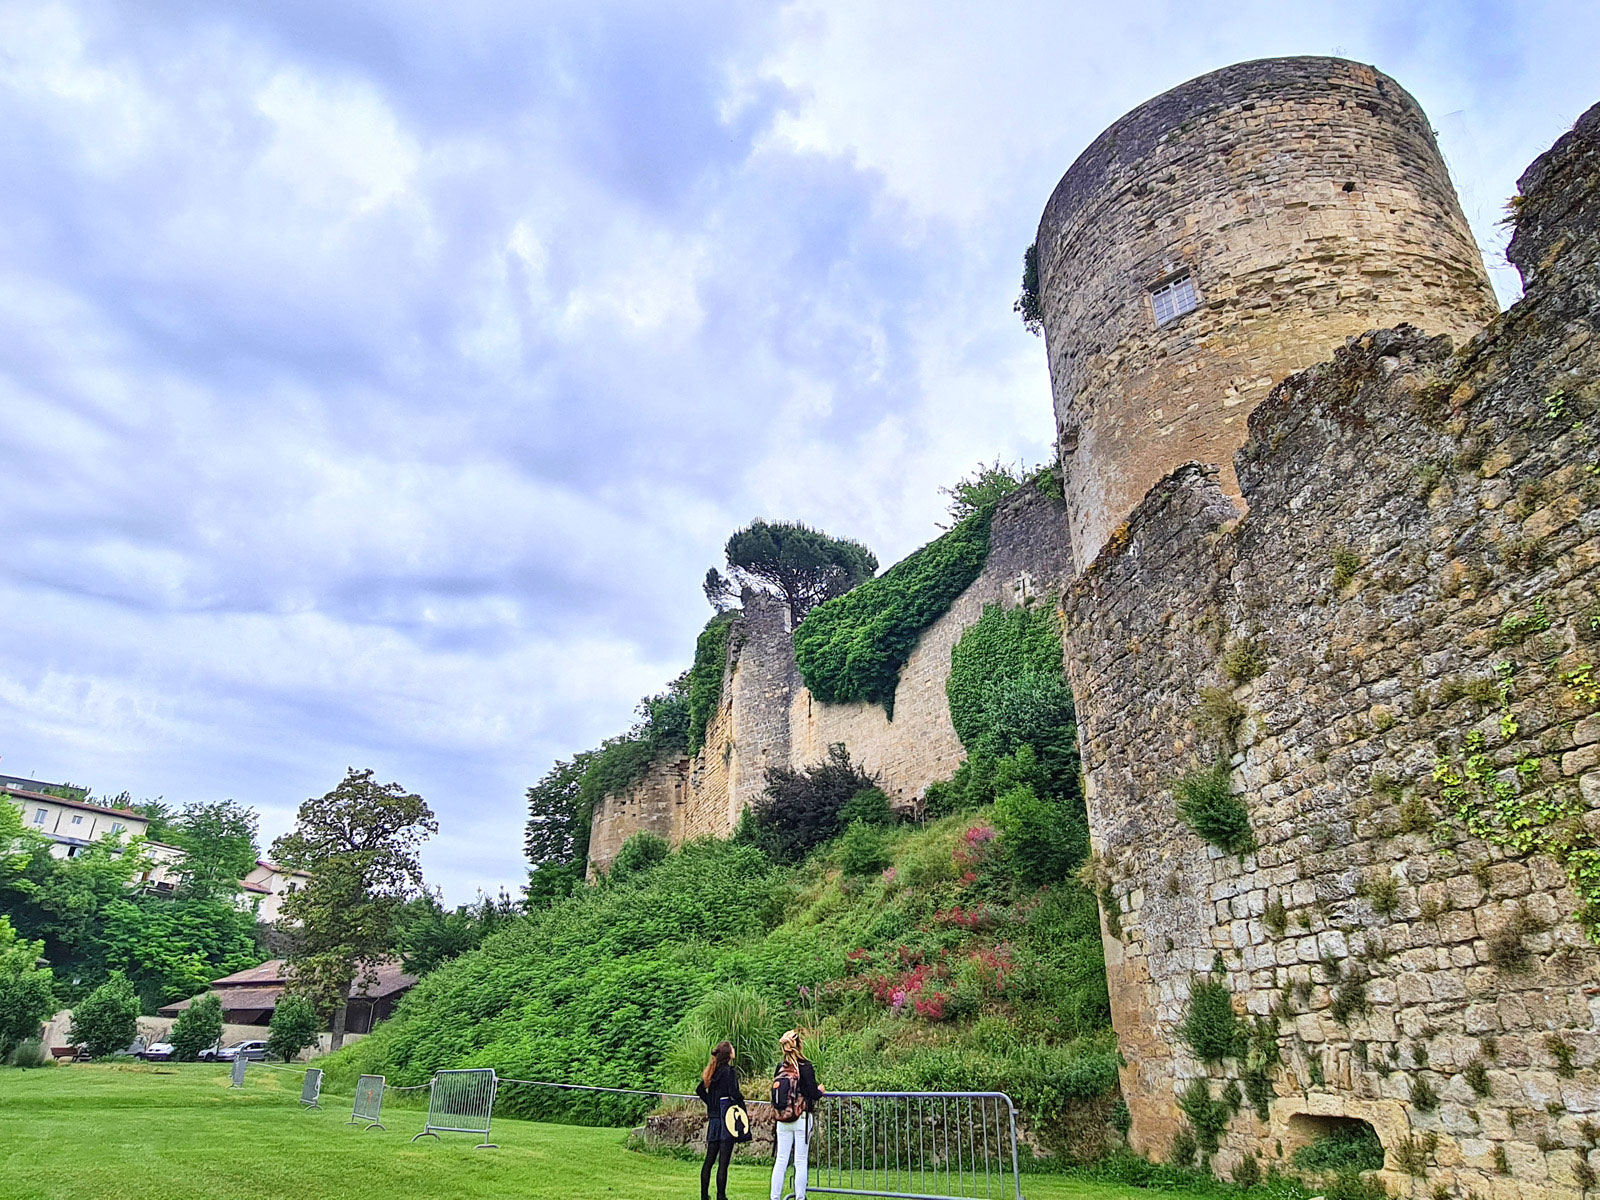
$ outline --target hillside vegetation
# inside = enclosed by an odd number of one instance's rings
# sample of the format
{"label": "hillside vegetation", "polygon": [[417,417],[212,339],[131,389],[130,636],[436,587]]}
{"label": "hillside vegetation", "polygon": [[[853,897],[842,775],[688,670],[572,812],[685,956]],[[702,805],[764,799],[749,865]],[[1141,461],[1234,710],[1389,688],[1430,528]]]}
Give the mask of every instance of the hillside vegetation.
{"label": "hillside vegetation", "polygon": [[[554,900],[427,977],[372,1036],[326,1061],[330,1079],[343,1082],[366,1070],[412,1085],[441,1067],[492,1066],[505,1077],[687,1091],[714,1041],[730,1036],[754,1075],[770,1071],[777,1033],[794,1024],[810,1030],[809,1051],[831,1089],[1000,1089],[1012,1094],[1041,1146],[1082,1156],[1102,1149],[1116,1106],[1116,1047],[1111,1036],[1096,897],[1077,879],[1089,847],[1078,776],[1071,697],[1062,679],[1059,625],[1052,607],[1005,611],[992,605],[957,645],[947,692],[968,757],[954,778],[929,790],[927,824],[896,824],[885,799],[840,748],[807,772],[772,772],[768,794],[730,840],[694,842],[675,852],[645,834],[625,844],[607,878]],[[653,1101],[512,1086],[503,1095],[508,1113],[612,1125],[638,1119]]]}

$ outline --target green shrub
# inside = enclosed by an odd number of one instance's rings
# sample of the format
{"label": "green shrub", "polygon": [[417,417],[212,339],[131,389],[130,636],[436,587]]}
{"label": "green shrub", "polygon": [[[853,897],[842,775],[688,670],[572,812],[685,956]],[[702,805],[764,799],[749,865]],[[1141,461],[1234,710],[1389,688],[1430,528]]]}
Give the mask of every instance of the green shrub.
{"label": "green shrub", "polygon": [[1262,1174],[1258,1160],[1252,1155],[1245,1155],[1234,1169],[1233,1182],[1239,1187],[1247,1190],[1257,1185],[1261,1180]]}
{"label": "green shrub", "polygon": [[1418,1074],[1413,1076],[1411,1080],[1410,1095],[1411,1103],[1418,1111],[1426,1113],[1434,1111],[1437,1107],[1439,1102],[1439,1095],[1423,1075]]}
{"label": "green shrub", "polygon": [[857,792],[840,809],[840,819],[846,826],[858,822],[873,826],[883,827],[893,823],[893,813],[888,796],[879,787],[869,787]]}
{"label": "green shrub", "polygon": [[1320,1135],[1294,1152],[1292,1163],[1301,1169],[1322,1172],[1358,1171],[1383,1169],[1384,1150],[1375,1131],[1364,1121],[1339,1126]]}
{"label": "green shrub", "polygon": [[223,1016],[220,1000],[213,992],[197,998],[181,1012],[171,1028],[168,1039],[173,1048],[172,1057],[178,1061],[188,1062],[196,1060],[200,1052],[217,1044],[221,1039]]}
{"label": "green shrub", "polygon": [[0,915],[0,1059],[7,1057],[24,1041],[38,1038],[42,1024],[56,1008],[51,971],[35,966],[44,951],[44,942],[16,937],[8,918]]}
{"label": "green shrub", "polygon": [[751,989],[733,986],[717,990],[694,1007],[676,1028],[660,1074],[663,1085],[679,1092],[693,1092],[714,1047],[724,1039],[734,1047],[736,1068],[743,1079],[760,1078],[773,1070],[778,1059],[777,1039],[786,1026],[781,1013],[777,1013],[763,996]]}
{"label": "green shrub", "polygon": [[286,1061],[292,1061],[306,1048],[316,1046],[321,1023],[311,1002],[303,995],[288,993],[280,997],[270,1022],[267,1049],[269,1053]]}
{"label": "green shrub", "polygon": [[1216,1152],[1231,1115],[1226,1101],[1211,1098],[1208,1082],[1202,1078],[1194,1078],[1178,1099],[1178,1106],[1188,1119],[1201,1155],[1208,1158]]}
{"label": "green shrub", "polygon": [[1180,1036],[1202,1062],[1216,1064],[1226,1057],[1237,1055],[1245,1040],[1244,1030],[1232,1005],[1231,994],[1223,981],[1216,978],[1195,979],[1191,987],[1188,1009],[1179,1030]]}
{"label": "green shrub", "polygon": [[610,867],[609,877],[612,882],[618,883],[643,873],[662,862],[670,855],[671,847],[665,839],[649,831],[640,831],[631,835],[620,848]]}
{"label": "green shrub", "polygon": [[1263,673],[1265,665],[1255,643],[1249,639],[1238,639],[1229,643],[1221,658],[1219,665],[1225,677],[1235,684],[1249,682]]}
{"label": "green shrub", "polygon": [[692,756],[703,747],[707,729],[719,706],[731,631],[737,618],[736,613],[719,613],[711,618],[698,637],[693,665],[690,669],[686,690],[688,717],[686,752]]}
{"label": "green shrub", "polygon": [[1491,1087],[1486,1064],[1480,1059],[1475,1058],[1464,1068],[1462,1074],[1474,1094],[1481,1098],[1489,1095]]}
{"label": "green shrub", "polygon": [[95,989],[73,1010],[69,1038],[74,1044],[84,1047],[92,1057],[100,1057],[127,1049],[137,1034],[137,1019],[140,1009],[139,1000],[131,984],[121,972],[113,972],[104,984]]}
{"label": "green shrub", "polygon": [[1248,810],[1243,801],[1231,792],[1231,769],[1225,760],[1219,760],[1214,766],[1185,775],[1174,786],[1177,815],[1206,841],[1229,853],[1245,854],[1255,848],[1256,840],[1250,825]]}
{"label": "green shrub", "polygon": [[1358,574],[1363,564],[1360,555],[1347,547],[1340,546],[1334,549],[1331,556],[1332,569],[1331,586],[1335,592],[1342,591]]}
{"label": "green shrub", "polygon": [[787,767],[767,769],[765,794],[750,807],[735,836],[758,846],[777,862],[797,862],[817,846],[837,836],[843,828],[843,810],[849,802],[864,791],[877,788],[876,779],[851,762],[847,748],[841,743],[830,745],[826,761],[798,771]]}
{"label": "green shrub", "polygon": [[982,571],[988,552],[991,506],[971,515],[941,537],[919,549],[878,576],[812,609],[793,634],[796,662],[804,682],[817,699],[830,703],[865,702],[882,704],[891,717],[900,672],[923,630],[939,618]]}
{"label": "green shrub", "polygon": [[1032,889],[1070,879],[1088,854],[1088,829],[1080,816],[1082,805],[1073,806],[1040,796],[1030,784],[1019,783],[1002,794],[995,804],[995,820],[1008,867],[1020,885]]}
{"label": "green shrub", "polygon": [[880,873],[888,866],[891,860],[885,847],[883,834],[878,827],[857,819],[848,826],[838,845],[837,855],[840,867],[847,876],[862,876]]}

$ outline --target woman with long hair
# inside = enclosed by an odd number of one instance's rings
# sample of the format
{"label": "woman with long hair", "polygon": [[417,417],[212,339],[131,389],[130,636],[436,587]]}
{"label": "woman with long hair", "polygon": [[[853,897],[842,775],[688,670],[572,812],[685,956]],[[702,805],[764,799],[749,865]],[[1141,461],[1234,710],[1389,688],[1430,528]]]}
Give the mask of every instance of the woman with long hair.
{"label": "woman with long hair", "polygon": [[771,1099],[775,1115],[775,1163],[771,1183],[771,1200],[781,1200],[789,1159],[793,1156],[796,1200],[805,1200],[808,1177],[808,1144],[811,1115],[823,1094],[823,1089],[818,1085],[813,1065],[802,1054],[801,1034],[792,1028],[779,1038],[782,1060],[773,1079]]}
{"label": "woman with long hair", "polygon": [[707,1106],[706,1151],[701,1173],[701,1200],[710,1200],[709,1190],[712,1168],[716,1164],[717,1200],[727,1200],[726,1185],[730,1160],[736,1141],[735,1133],[726,1124],[726,1110],[735,1105],[744,1110],[746,1105],[733,1064],[735,1053],[730,1041],[722,1041],[715,1047],[696,1087],[696,1094]]}

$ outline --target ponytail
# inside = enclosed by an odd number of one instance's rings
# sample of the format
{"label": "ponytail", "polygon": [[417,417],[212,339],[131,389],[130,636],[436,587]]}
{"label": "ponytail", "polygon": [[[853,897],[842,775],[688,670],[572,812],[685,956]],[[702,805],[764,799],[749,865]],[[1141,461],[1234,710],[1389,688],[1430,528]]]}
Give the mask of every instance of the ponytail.
{"label": "ponytail", "polygon": [[703,1085],[709,1089],[712,1080],[716,1073],[728,1065],[733,1055],[733,1046],[727,1041],[722,1041],[713,1050],[710,1058],[701,1076]]}

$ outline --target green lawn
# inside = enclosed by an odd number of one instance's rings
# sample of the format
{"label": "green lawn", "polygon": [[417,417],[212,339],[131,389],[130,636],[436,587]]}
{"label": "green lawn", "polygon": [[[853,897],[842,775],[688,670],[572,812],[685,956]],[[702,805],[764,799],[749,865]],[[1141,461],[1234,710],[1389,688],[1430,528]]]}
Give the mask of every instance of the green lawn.
{"label": "green lawn", "polygon": [[[133,1066],[75,1065],[30,1071],[0,1070],[0,1198],[37,1200],[368,1200],[450,1200],[485,1197],[579,1200],[602,1197],[697,1199],[698,1165],[626,1151],[623,1131],[496,1120],[492,1130],[500,1150],[474,1150],[472,1135],[445,1135],[444,1141],[408,1141],[423,1125],[423,1109],[385,1106],[387,1130],[364,1131],[342,1123],[349,1115],[350,1098],[324,1095],[324,1111],[302,1111],[297,1103],[301,1073],[265,1070],[252,1063],[244,1090],[230,1090],[225,1068],[205,1065]],[[1123,1200],[1151,1193],[1054,1177],[1024,1177],[1027,1200]],[[766,1200],[769,1170],[736,1166],[729,1176],[730,1200]]]}

